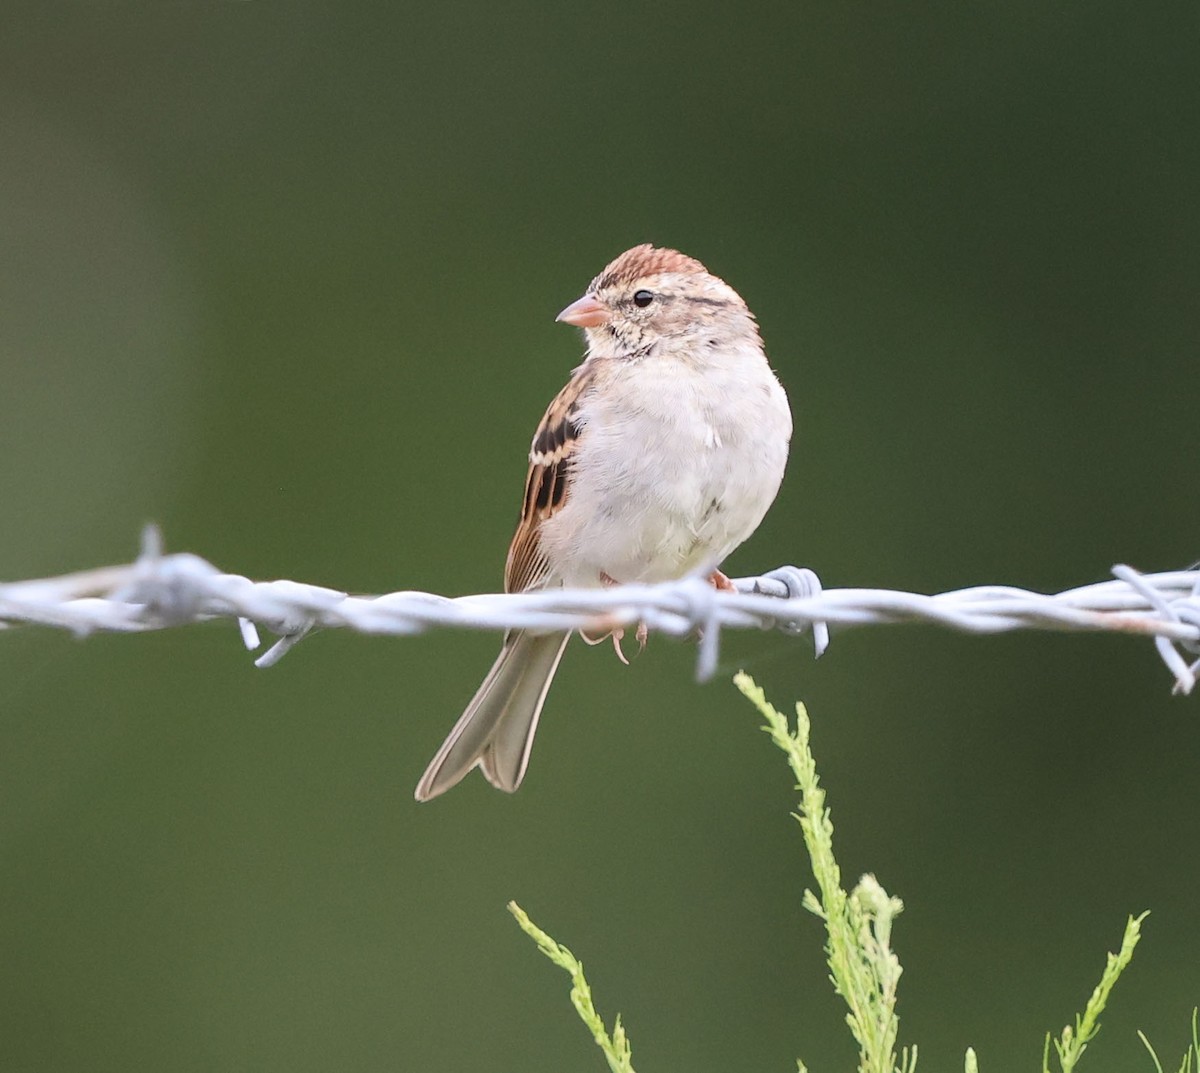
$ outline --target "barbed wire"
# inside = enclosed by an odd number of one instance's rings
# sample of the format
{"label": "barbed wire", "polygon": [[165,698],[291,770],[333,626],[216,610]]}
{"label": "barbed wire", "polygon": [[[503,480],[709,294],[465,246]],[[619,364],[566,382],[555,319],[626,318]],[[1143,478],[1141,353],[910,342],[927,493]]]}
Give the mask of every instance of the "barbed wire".
{"label": "barbed wire", "polygon": [[968,633],[986,634],[1018,630],[1116,632],[1154,639],[1157,650],[1175,680],[1175,693],[1191,693],[1200,670],[1200,658],[1189,662],[1182,653],[1200,657],[1200,568],[1144,575],[1127,566],[1113,566],[1114,579],[1050,595],[996,584],[930,595],[864,588],[823,589],[813,571],[787,566],[758,577],[734,579],[735,591],[718,591],[700,576],[656,585],[624,585],[592,590],[554,589],[536,593],[471,595],[453,598],[412,590],[367,597],[287,580],[260,582],[223,572],[190,552],[164,555],[158,530],[147,526],[136,562],[49,578],[0,584],[0,630],[29,624],[64,629],[82,637],[95,632],[143,632],[220,619],[236,619],[248,650],[260,648],[259,627],[279,638],[254,663],[270,667],[314,629],[345,628],[368,634],[411,635],[438,628],[607,632],[638,626],[675,636],[700,634],[697,676],[703,681],[716,671],[720,630],[728,628],[779,629],[792,634],[811,629],[818,657],[828,644],[828,628],[921,621]]}

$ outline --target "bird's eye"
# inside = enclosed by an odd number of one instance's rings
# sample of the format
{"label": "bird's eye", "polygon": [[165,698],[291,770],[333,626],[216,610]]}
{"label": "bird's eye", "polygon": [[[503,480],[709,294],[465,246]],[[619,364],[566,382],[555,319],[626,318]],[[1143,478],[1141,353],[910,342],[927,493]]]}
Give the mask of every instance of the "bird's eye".
{"label": "bird's eye", "polygon": [[644,289],[636,292],[633,297],[634,304],[640,308],[644,308],[650,305],[654,298],[654,293]]}

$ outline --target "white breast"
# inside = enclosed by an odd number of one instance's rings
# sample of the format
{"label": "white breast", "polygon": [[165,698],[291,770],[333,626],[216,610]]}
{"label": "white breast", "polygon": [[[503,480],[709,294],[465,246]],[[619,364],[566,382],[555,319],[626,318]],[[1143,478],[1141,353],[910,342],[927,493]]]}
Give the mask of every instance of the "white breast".
{"label": "white breast", "polygon": [[604,575],[621,582],[648,582],[677,578],[693,570],[714,567],[755,530],[776,495],[784,471],[792,422],[785,393],[759,351],[748,347],[711,357],[702,366],[654,356],[623,364],[581,400],[579,419],[584,431],[573,463],[568,501],[541,529],[541,542],[555,575],[569,585],[596,586]]}

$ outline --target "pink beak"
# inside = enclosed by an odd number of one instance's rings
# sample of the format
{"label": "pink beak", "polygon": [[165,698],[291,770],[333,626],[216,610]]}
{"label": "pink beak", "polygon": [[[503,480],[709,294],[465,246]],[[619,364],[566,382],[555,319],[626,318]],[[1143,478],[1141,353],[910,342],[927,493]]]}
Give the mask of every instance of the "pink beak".
{"label": "pink beak", "polygon": [[585,295],[569,305],[558,314],[556,321],[565,323],[582,328],[593,328],[605,324],[610,318],[610,311],[592,296]]}

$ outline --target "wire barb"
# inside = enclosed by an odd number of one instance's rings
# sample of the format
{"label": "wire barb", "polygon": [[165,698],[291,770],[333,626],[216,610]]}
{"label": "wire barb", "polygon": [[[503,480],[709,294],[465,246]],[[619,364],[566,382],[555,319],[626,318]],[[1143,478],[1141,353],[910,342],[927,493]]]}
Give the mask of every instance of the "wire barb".
{"label": "wire barb", "polygon": [[828,645],[829,628],[922,621],[962,632],[986,634],[1018,630],[1118,632],[1152,639],[1174,680],[1174,693],[1190,694],[1200,676],[1200,658],[1190,662],[1182,653],[1200,657],[1200,567],[1145,575],[1123,564],[1112,568],[1115,579],[1049,595],[1013,587],[990,585],[931,595],[879,589],[824,589],[813,571],[786,565],[759,577],[733,579],[734,592],[718,592],[699,576],[656,585],[625,585],[587,590],[557,589],[517,594],[482,594],[451,598],[413,590],[368,597],[286,580],[259,582],[221,572],[201,557],[188,553],[164,554],[158,530],[148,526],[136,562],[50,578],[0,584],[0,630],[28,624],[64,629],[82,637],[98,631],[145,632],[212,620],[234,619],[248,650],[259,649],[261,628],[278,638],[254,663],[269,668],[315,629],[344,628],[364,633],[406,636],[438,628],[608,632],[645,623],[649,630],[677,637],[700,636],[696,676],[703,681],[715,672],[722,629],[776,629],[792,634],[811,628],[818,657]]}

